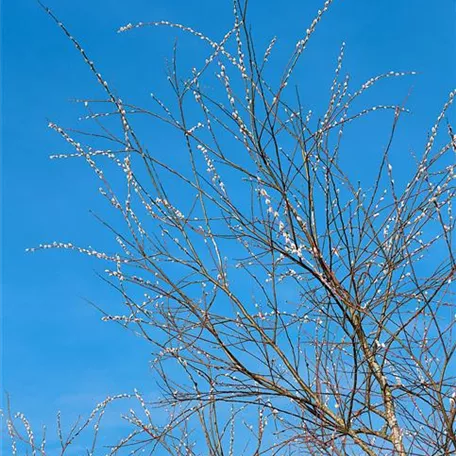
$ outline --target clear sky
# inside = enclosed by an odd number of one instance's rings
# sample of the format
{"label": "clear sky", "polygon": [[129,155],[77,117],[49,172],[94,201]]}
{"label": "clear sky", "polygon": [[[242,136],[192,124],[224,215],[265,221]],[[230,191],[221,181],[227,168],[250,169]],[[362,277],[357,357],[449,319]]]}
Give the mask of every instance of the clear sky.
{"label": "clear sky", "polygon": [[[88,212],[101,207],[96,181],[83,163],[72,161],[49,161],[48,155],[61,152],[64,145],[59,137],[46,127],[49,120],[68,126],[76,126],[81,110],[69,100],[100,95],[96,82],[71,44],[34,0],[4,0],[2,4],[2,286],[2,390],[10,393],[14,409],[24,411],[36,425],[52,421],[58,409],[69,417],[85,412],[107,394],[129,391],[134,387],[147,391],[153,389],[148,372],[149,352],[145,344],[120,328],[100,321],[100,315],[85,302],[84,297],[104,306],[119,298],[96,277],[104,266],[77,255],[60,251],[25,254],[25,248],[49,241],[70,241],[83,245],[102,243],[105,232]],[[366,102],[399,103],[412,91],[407,106],[413,111],[401,125],[394,151],[397,164],[405,173],[411,150],[418,150],[448,94],[456,85],[456,12],[454,0],[336,0],[314,37],[300,70],[309,106],[326,100],[330,81],[341,42],[347,42],[345,69],[358,84],[379,73],[391,70],[403,71],[414,70],[420,74],[400,81],[383,82]],[[171,56],[174,37],[178,37],[184,66],[189,65],[193,58],[201,60],[208,52],[199,42],[174,30],[146,29],[116,35],[117,28],[130,22],[160,20],[164,19],[189,25],[219,40],[232,24],[231,1],[227,0],[116,0],[47,0],[47,4],[73,33],[123,99],[150,106],[149,93],[163,91],[166,83],[165,58]],[[287,53],[305,31],[322,2],[318,0],[297,1],[251,0],[251,24],[261,50],[275,34],[278,38],[277,53]],[[387,140],[381,118],[375,123],[365,123],[363,133],[367,144],[380,147]],[[353,170],[362,174],[365,160],[359,160],[360,144],[353,144]],[[157,147],[171,147],[157,129],[152,131]]]}

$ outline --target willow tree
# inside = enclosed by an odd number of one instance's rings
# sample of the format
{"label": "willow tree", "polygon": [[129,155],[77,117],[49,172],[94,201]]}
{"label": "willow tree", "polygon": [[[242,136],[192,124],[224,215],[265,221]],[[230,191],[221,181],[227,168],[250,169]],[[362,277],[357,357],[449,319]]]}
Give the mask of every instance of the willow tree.
{"label": "willow tree", "polygon": [[[357,111],[353,106],[376,83],[386,78],[406,77],[410,73],[386,72],[353,89],[342,69],[344,51],[342,47],[328,96],[329,102],[317,120],[301,103],[299,87],[289,83],[331,1],[326,1],[288,59],[277,82],[267,82],[268,61],[275,48],[275,38],[264,51],[255,47],[248,21],[246,2],[234,1],[233,26],[219,42],[189,27],[169,22],[127,24],[118,32],[143,33],[146,27],[170,27],[200,40],[209,52],[204,64],[181,77],[175,51],[167,76],[175,98],[169,105],[153,95],[155,109],[137,107],[118,97],[68,29],[46,10],[76,47],[106,95],[101,100],[83,100],[88,117],[99,130],[82,136],[53,123],[49,125],[67,144],[69,151],[53,158],[84,160],[100,181],[100,192],[110,207],[102,221],[119,248],[107,252],[58,242],[31,249],[68,249],[99,258],[106,266],[106,280],[119,291],[124,311],[117,314],[103,307],[103,319],[126,327],[145,339],[153,352],[154,379],[160,384],[160,400],[149,401],[139,391],[105,399],[85,421],[66,433],[60,430],[61,454],[68,452],[76,439],[93,430],[94,437],[87,454],[107,451],[95,444],[103,428],[98,425],[106,407],[113,400],[135,402],[124,416],[131,428],[108,448],[111,455],[140,452],[179,455],[291,454],[328,455],[448,455],[456,452],[455,417],[455,307],[451,283],[455,270],[452,204],[454,196],[456,139],[446,115],[456,93],[450,93],[418,157],[409,161],[414,170],[408,182],[393,173],[389,152],[404,106],[379,105]],[[377,115],[382,110],[391,120],[391,134],[377,153],[378,171],[374,180],[366,182],[341,158],[344,129],[356,129],[359,117]],[[181,146],[163,157],[154,153],[135,128],[137,121],[163,124],[163,134],[173,129],[181,136]],[[35,438],[23,414],[8,418],[13,447],[23,445],[36,454],[45,454],[47,448]]]}

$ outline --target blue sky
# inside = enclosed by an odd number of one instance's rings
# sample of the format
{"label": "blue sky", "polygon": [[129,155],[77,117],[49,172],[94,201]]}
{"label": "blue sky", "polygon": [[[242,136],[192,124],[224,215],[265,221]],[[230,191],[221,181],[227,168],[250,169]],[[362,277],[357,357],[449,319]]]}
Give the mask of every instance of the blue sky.
{"label": "blue sky", "polygon": [[[25,412],[35,424],[51,421],[59,409],[69,416],[88,411],[95,402],[106,395],[138,388],[144,391],[153,389],[148,372],[149,351],[146,345],[118,327],[101,322],[98,313],[85,302],[84,297],[106,306],[118,297],[95,276],[103,266],[78,255],[60,251],[26,254],[24,249],[43,242],[62,240],[87,245],[102,243],[105,233],[88,210],[102,208],[96,191],[98,184],[82,162],[49,161],[48,155],[62,151],[63,143],[47,126],[48,120],[75,127],[81,111],[71,99],[100,95],[96,82],[71,44],[34,0],[9,0],[2,4],[2,381],[2,388],[10,393],[14,408]],[[407,106],[413,111],[401,124],[394,150],[394,158],[399,170],[406,173],[411,150],[419,150],[425,141],[427,132],[456,81],[456,13],[454,0],[427,1],[386,0],[378,1],[336,0],[316,34],[298,73],[307,88],[304,92],[311,107],[325,101],[341,41],[347,42],[345,68],[357,86],[375,74],[391,70],[418,71],[419,75],[399,81],[384,82],[367,98],[367,102],[398,103],[412,90]],[[183,65],[190,65],[191,59],[203,59],[207,52],[200,43],[173,30],[144,29],[124,34],[115,34],[118,27],[130,22],[160,20],[164,19],[192,26],[219,40],[232,23],[230,1],[132,0],[128,2],[101,0],[48,0],[48,4],[74,34],[122,98],[140,104],[150,104],[149,93],[166,91],[165,59],[171,56],[173,43],[177,35]],[[251,0],[251,20],[259,48],[264,49],[275,34],[278,38],[277,53],[287,53],[305,30],[322,2],[316,0],[277,2],[270,0]],[[380,147],[385,144],[388,122],[380,120],[363,124],[364,143]],[[355,143],[346,160],[353,160],[353,172],[362,174],[371,157],[358,158],[363,145]],[[171,147],[155,125],[150,132],[156,147]]]}

